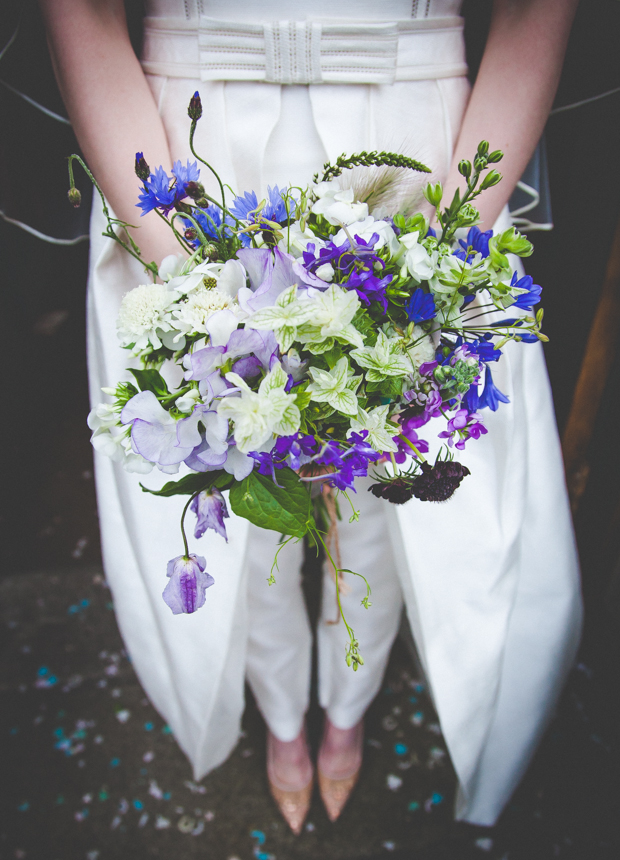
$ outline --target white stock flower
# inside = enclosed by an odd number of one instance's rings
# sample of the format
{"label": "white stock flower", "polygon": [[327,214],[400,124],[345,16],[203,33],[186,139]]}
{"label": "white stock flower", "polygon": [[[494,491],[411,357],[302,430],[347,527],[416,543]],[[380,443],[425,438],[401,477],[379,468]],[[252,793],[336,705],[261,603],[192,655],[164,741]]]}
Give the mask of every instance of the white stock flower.
{"label": "white stock flower", "polygon": [[186,301],[178,304],[174,311],[175,325],[180,332],[189,333],[209,334],[207,327],[208,320],[218,311],[229,309],[234,313],[238,306],[233,301],[230,297],[215,287],[208,289],[203,286],[191,292],[188,296]]}
{"label": "white stock flower", "polygon": [[332,282],[335,272],[333,266],[329,263],[325,263],[316,268],[315,275],[319,278],[327,282]]}
{"label": "white stock flower", "polygon": [[356,418],[351,419],[349,433],[367,430],[368,434],[366,441],[378,452],[394,452],[398,450],[398,446],[392,438],[397,435],[399,431],[398,427],[387,422],[389,403],[375,408],[369,412],[359,407]]}
{"label": "white stock flower", "polygon": [[200,400],[200,392],[196,389],[191,389],[175,401],[175,406],[181,413],[191,413],[198,400]]}
{"label": "white stock flower", "polygon": [[316,251],[325,246],[325,242],[321,239],[315,236],[311,229],[307,226],[302,230],[300,223],[296,221],[288,227],[283,228],[283,237],[278,243],[279,248],[283,253],[288,253],[297,258],[301,256],[306,249],[308,244],[313,243]]}
{"label": "white stock flower", "polygon": [[390,376],[403,376],[412,371],[411,361],[402,353],[402,342],[400,338],[388,338],[383,332],[379,332],[376,343],[374,347],[366,347],[352,350],[350,354],[357,364],[367,369],[366,378],[369,382],[379,382]]}
{"label": "white stock flower", "polygon": [[120,418],[119,413],[112,404],[100,403],[90,411],[87,419],[87,423],[90,429],[95,432],[109,429],[110,427],[120,426]]}
{"label": "white stock flower", "polygon": [[168,282],[169,289],[173,289],[178,293],[186,295],[201,287],[211,288],[216,286],[222,292],[233,298],[237,295],[238,290],[245,285],[246,281],[245,269],[239,260],[230,260],[223,264],[221,263],[203,262],[189,271],[172,278]]}
{"label": "white stock flower", "polygon": [[217,414],[234,422],[233,435],[239,451],[244,454],[258,450],[266,443],[270,443],[274,433],[280,435],[293,435],[299,428],[301,417],[299,409],[295,402],[295,395],[287,394],[284,389],[289,378],[278,362],[262,381],[257,392],[252,391],[247,384],[238,374],[232,372],[226,373],[226,379],[240,389],[240,396],[229,396],[222,400],[217,408]]}
{"label": "white stock flower", "polygon": [[361,377],[351,375],[348,361],[346,357],[342,357],[331,371],[313,367],[307,369],[313,380],[306,389],[311,395],[311,399],[318,402],[326,402],[335,410],[348,415],[356,415],[358,408],[358,403],[355,392],[361,381]]}
{"label": "white stock flower", "polygon": [[154,283],[136,287],[123,297],[117,320],[117,331],[121,344],[125,347],[133,345],[132,350],[136,354],[150,348],[159,349],[162,345],[162,336],[174,329],[171,310],[179,295],[164,285]]}
{"label": "white stock flower", "polygon": [[349,225],[362,220],[368,216],[368,204],[354,201],[354,193],[352,189],[341,190],[337,183],[333,182],[322,182],[313,187],[313,191],[319,199],[312,204],[312,212],[317,215],[322,215],[331,224],[335,226]]}
{"label": "white stock flower", "polygon": [[357,235],[362,241],[368,242],[372,238],[373,234],[378,234],[379,238],[373,247],[377,250],[387,245],[389,250],[392,255],[396,255],[400,249],[399,241],[392,227],[388,222],[381,220],[375,220],[373,216],[369,215],[362,220],[349,224],[346,229],[342,229],[335,235],[333,240],[336,245],[341,246],[349,236],[354,239]]}
{"label": "white stock flower", "polygon": [[405,254],[403,268],[411,277],[417,283],[430,279],[434,275],[435,269],[435,262],[424,246],[419,243],[419,231],[415,231],[404,235],[399,238],[400,245],[405,249]]}

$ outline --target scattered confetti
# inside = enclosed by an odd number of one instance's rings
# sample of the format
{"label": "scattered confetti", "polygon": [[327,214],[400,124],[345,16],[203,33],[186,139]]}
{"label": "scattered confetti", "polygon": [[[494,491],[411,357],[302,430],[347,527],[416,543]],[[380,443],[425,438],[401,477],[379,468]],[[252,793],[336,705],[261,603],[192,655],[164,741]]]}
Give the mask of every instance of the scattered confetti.
{"label": "scattered confetti", "polygon": [[394,842],[392,841],[386,841],[382,843],[383,847],[388,851],[393,851],[396,847]]}
{"label": "scattered confetti", "polygon": [[152,761],[155,757],[155,755],[153,751],[147,751],[143,756],[142,758],[144,762],[148,763]]}
{"label": "scattered confetti", "polygon": [[123,724],[125,724],[130,718],[131,714],[129,710],[124,709],[117,712],[116,715],[117,720]]}
{"label": "scattered confetti", "polygon": [[161,815],[158,815],[155,822],[155,829],[159,830],[169,828],[171,824],[170,820]]}
{"label": "scattered confetti", "polygon": [[411,714],[410,721],[414,726],[420,726],[423,722],[424,718],[424,714],[420,711]]}
{"label": "scattered confetti", "polygon": [[201,785],[189,780],[188,780],[183,783],[192,793],[205,794],[207,790],[205,786]]}
{"label": "scattered confetti", "polygon": [[414,812],[419,810],[420,809],[420,805],[417,801],[413,801],[409,803],[407,808],[409,812]]}
{"label": "scattered confetti", "polygon": [[405,755],[408,751],[408,746],[402,743],[399,743],[395,744],[394,749],[395,753],[400,756]]}
{"label": "scattered confetti", "polygon": [[389,715],[382,719],[381,723],[383,728],[387,731],[391,731],[395,729],[398,724],[396,718],[395,720],[393,716]]}
{"label": "scattered confetti", "polygon": [[403,782],[402,778],[392,774],[388,774],[386,781],[388,789],[393,791],[397,791],[401,787]]}
{"label": "scattered confetti", "polygon": [[192,832],[196,825],[195,819],[188,815],[183,815],[177,823],[177,829],[182,833],[188,834]]}
{"label": "scattered confetti", "polygon": [[309,832],[314,832],[315,830],[315,825],[311,822],[307,822],[305,826],[306,831]]}
{"label": "scattered confetti", "polygon": [[484,838],[479,838],[475,840],[475,845],[483,851],[488,852],[492,850],[493,846],[493,839],[486,837],[482,837]]}
{"label": "scattered confetti", "polygon": [[138,826],[139,828],[143,828],[147,823],[149,819],[149,814],[145,812],[140,816],[139,822],[138,820]]}

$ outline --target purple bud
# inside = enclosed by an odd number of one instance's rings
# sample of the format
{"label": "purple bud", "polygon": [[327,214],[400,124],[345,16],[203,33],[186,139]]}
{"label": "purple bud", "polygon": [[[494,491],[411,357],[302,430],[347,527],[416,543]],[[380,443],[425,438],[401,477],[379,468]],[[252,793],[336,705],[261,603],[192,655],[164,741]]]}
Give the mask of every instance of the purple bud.
{"label": "purple bud", "polygon": [[137,176],[141,181],[146,182],[150,176],[150,168],[146,161],[142,152],[137,152],[135,158],[135,172]]}
{"label": "purple bud", "polygon": [[192,554],[188,556],[180,556],[168,562],[167,575],[170,579],[162,595],[166,603],[175,615],[184,613],[189,614],[193,613],[205,603],[205,592],[207,588],[214,584],[214,579],[205,571],[206,563],[205,558]]}
{"label": "purple bud", "polygon": [[197,90],[192,97],[189,104],[188,110],[188,114],[191,120],[195,122],[201,118],[202,114],[202,106],[200,96]]}
{"label": "purple bud", "polygon": [[229,516],[225,500],[221,492],[216,487],[202,492],[192,500],[190,508],[198,516],[194,534],[197,539],[201,537],[207,529],[212,529],[227,540],[226,528],[223,520]]}

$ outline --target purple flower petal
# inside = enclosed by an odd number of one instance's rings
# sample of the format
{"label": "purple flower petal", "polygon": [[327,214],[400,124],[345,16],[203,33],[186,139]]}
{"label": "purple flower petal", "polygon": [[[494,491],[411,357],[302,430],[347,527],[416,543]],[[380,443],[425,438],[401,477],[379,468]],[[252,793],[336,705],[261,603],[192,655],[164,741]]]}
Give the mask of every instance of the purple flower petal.
{"label": "purple flower petal", "polygon": [[168,562],[167,574],[170,578],[162,596],[174,614],[191,614],[204,605],[206,588],[214,584],[214,578],[205,571],[206,563],[205,558],[190,553],[189,557],[180,556]]}

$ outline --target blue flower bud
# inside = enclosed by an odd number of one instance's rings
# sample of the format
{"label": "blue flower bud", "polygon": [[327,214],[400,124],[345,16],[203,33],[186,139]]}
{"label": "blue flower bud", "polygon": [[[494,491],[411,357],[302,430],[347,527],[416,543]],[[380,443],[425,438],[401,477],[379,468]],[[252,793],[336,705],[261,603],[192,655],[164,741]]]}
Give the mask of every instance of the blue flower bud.
{"label": "blue flower bud", "polygon": [[188,114],[191,120],[195,122],[201,118],[203,111],[200,96],[197,90],[192,97],[189,104],[188,110]]}
{"label": "blue flower bud", "polygon": [[145,182],[149,179],[150,173],[150,168],[146,161],[142,152],[137,152],[135,158],[135,172],[137,176],[141,181]]}

